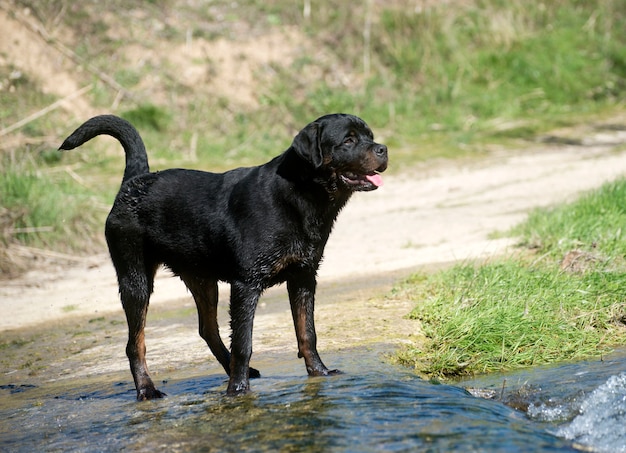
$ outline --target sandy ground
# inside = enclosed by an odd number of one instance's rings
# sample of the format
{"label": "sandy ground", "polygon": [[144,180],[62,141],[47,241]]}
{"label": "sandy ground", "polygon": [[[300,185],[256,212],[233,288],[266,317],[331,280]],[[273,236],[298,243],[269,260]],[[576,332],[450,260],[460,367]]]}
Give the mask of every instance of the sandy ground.
{"label": "sandy ground", "polygon": [[[489,239],[490,233],[504,230],[523,220],[528,211],[534,208],[574,199],[580,193],[626,174],[626,127],[613,127],[607,131],[590,127],[576,132],[578,145],[541,144],[522,150],[501,152],[480,160],[428,163],[396,175],[386,175],[384,186],[375,192],[356,194],[340,215],[330,239],[319,274],[320,288],[330,288],[332,294],[341,293],[343,286],[353,294],[357,286],[371,290],[373,285],[380,287],[418,267],[504,253],[515,239]],[[121,313],[114,271],[104,250],[101,255],[79,258],[74,262],[53,263],[44,269],[35,269],[18,279],[0,282],[0,332],[78,316],[98,316],[113,312]],[[193,306],[185,287],[178,279],[160,272],[151,306],[159,306],[178,299]],[[340,319],[338,306],[322,310],[322,317]],[[271,323],[270,319],[264,321],[261,309],[255,327]],[[280,307],[288,313],[288,304]],[[363,302],[370,296],[363,294]]]}

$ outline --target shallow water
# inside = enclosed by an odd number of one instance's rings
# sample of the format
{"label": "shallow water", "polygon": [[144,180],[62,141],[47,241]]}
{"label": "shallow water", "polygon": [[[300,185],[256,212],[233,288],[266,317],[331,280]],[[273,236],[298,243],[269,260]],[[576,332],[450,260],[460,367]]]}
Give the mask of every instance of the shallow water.
{"label": "shallow water", "polygon": [[[618,451],[626,445],[625,415],[626,411],[626,354],[619,354],[609,359],[533,370],[507,375],[494,375],[453,385],[440,385],[419,379],[408,370],[383,362],[380,352],[369,348],[324,355],[327,362],[342,369],[345,374],[329,378],[307,378],[302,363],[291,355],[272,355],[255,362],[263,373],[263,378],[252,381],[253,390],[249,395],[233,398],[225,396],[226,377],[215,367],[194,371],[172,371],[160,388],[170,395],[163,400],[135,403],[132,382],[124,373],[101,375],[81,381],[71,379],[35,386],[17,383],[0,386],[0,451],[151,451],[156,449],[176,452],[207,451],[338,451],[343,452],[394,451],[574,451],[582,445],[592,446],[599,451]],[[474,397],[464,389],[465,385],[490,390],[497,398],[510,403],[517,398],[527,412],[515,410],[499,401]]]}

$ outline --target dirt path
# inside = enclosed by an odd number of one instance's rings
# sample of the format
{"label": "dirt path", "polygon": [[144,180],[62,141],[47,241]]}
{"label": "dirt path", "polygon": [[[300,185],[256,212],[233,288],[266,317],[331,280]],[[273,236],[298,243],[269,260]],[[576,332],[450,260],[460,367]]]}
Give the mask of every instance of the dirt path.
{"label": "dirt path", "polygon": [[[469,162],[447,162],[424,165],[397,175],[386,176],[384,186],[375,192],[355,195],[340,216],[327,247],[320,273],[319,325],[329,322],[328,330],[349,319],[362,326],[371,319],[375,322],[393,317],[396,330],[402,330],[402,316],[411,307],[378,303],[380,312],[358,309],[367,306],[371,291],[387,287],[394,278],[407,274],[416,267],[501,253],[512,244],[512,239],[489,239],[489,233],[508,228],[521,221],[530,209],[572,199],[579,193],[626,174],[626,127],[617,127],[609,131],[592,129],[577,132],[579,145],[542,145],[521,151],[508,152]],[[107,255],[103,254],[82,259],[71,265],[63,263],[32,271],[19,280],[0,283],[0,332],[78,316],[100,316],[110,312],[121,313],[114,274]],[[190,298],[181,282],[162,272],[158,278],[152,306],[166,306],[177,300],[185,306],[192,306]],[[267,320],[264,310],[269,304],[264,302],[260,307],[255,329],[262,332],[264,326],[271,328],[276,316],[285,317],[280,322],[290,323],[287,304],[267,310]],[[355,304],[331,304],[326,299],[335,300],[338,293]],[[278,294],[284,299],[284,287],[268,292],[268,301]],[[286,328],[287,333],[291,341],[292,329]]]}

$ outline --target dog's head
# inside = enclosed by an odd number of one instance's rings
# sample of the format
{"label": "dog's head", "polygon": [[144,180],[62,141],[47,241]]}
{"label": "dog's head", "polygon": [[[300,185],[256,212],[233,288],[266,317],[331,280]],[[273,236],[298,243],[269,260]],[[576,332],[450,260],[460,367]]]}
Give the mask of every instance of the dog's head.
{"label": "dog's head", "polygon": [[388,163],[387,146],[374,142],[373,133],[364,121],[356,116],[345,114],[331,114],[319,118],[300,131],[293,141],[292,147],[299,156],[320,172],[327,175],[333,188],[344,189],[351,191],[369,191],[377,189],[382,183],[382,179],[379,174],[387,168]]}

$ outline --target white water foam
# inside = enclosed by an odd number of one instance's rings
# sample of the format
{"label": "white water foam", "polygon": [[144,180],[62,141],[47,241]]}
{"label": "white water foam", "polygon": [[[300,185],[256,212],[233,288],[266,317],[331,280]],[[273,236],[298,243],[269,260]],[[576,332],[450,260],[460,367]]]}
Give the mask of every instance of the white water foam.
{"label": "white water foam", "polygon": [[568,419],[571,415],[572,408],[567,405],[550,403],[545,403],[537,404],[531,403],[528,408],[528,415],[532,420],[544,422],[562,422]]}
{"label": "white water foam", "polygon": [[579,414],[568,424],[558,429],[555,434],[559,436],[590,447],[595,451],[617,453],[626,451],[626,372],[622,374],[610,377],[607,382],[595,389],[588,397],[584,399],[579,410]]}

